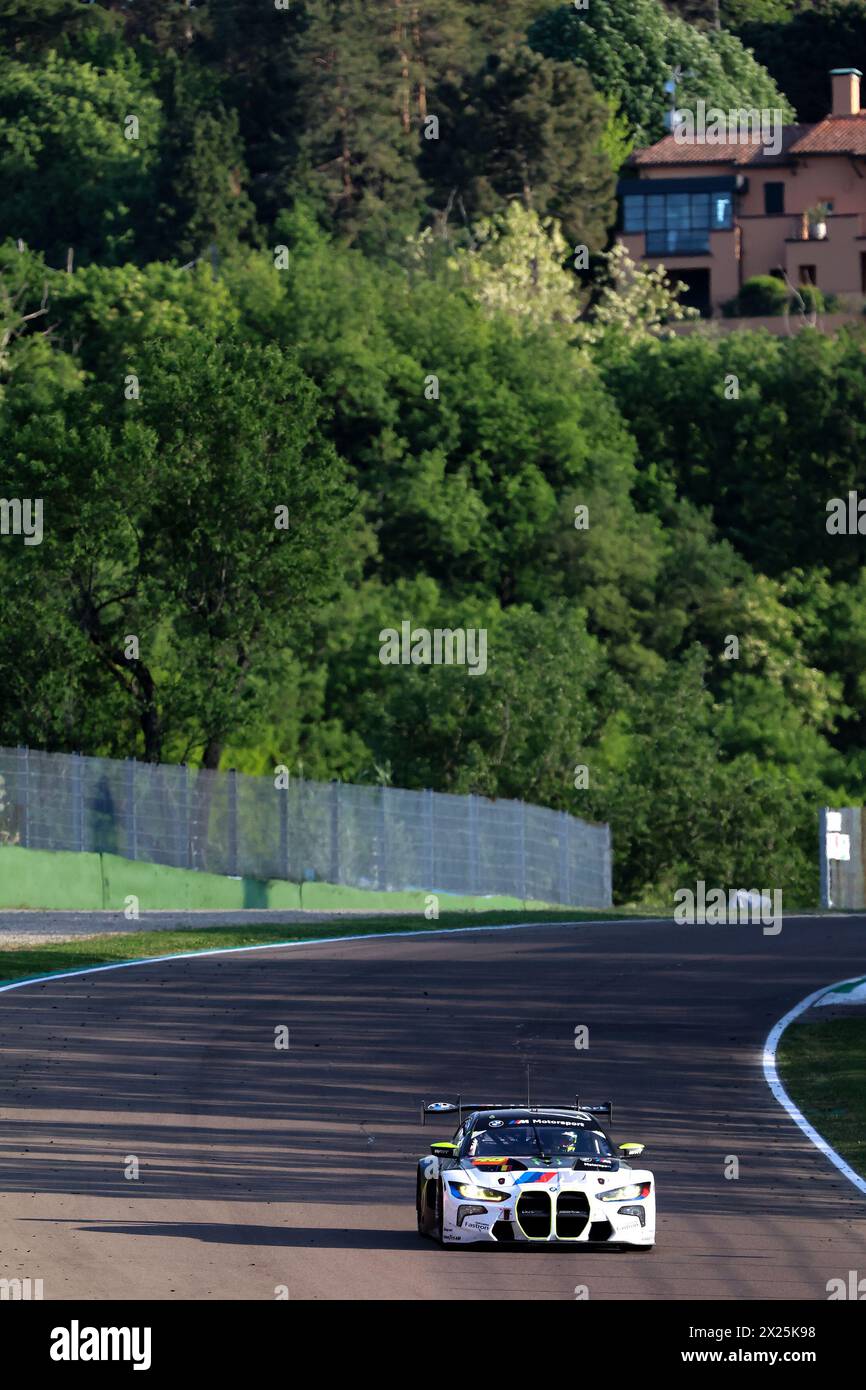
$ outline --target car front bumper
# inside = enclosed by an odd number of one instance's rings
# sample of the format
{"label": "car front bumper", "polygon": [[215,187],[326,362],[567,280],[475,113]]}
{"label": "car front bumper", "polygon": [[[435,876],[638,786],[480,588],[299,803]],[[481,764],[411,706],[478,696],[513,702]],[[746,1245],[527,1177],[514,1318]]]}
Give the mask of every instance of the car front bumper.
{"label": "car front bumper", "polygon": [[490,1203],[459,1196],[449,1190],[445,1197],[443,1232],[447,1244],[510,1243],[589,1245],[624,1244],[645,1248],[655,1242],[655,1189],[645,1199],[602,1201],[584,1186],[565,1186],[557,1188],[530,1187],[514,1190],[503,1203]]}

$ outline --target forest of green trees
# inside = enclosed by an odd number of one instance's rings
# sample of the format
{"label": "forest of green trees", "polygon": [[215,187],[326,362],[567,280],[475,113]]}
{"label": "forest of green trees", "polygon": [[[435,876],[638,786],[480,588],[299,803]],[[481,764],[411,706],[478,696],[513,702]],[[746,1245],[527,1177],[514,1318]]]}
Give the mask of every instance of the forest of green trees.
{"label": "forest of green trees", "polygon": [[[283,762],[300,776],[515,797],[612,823],[618,899],[660,902],[682,881],[779,886],[800,903],[816,898],[818,806],[862,801],[866,758],[866,579],[861,538],[827,534],[826,502],[866,485],[866,335],[665,335],[669,294],[651,278],[624,288],[611,277],[617,173],[633,147],[662,134],[670,69],[684,70],[680,100],[776,106],[807,121],[825,114],[828,67],[866,61],[866,0],[592,1],[588,8],[524,0],[0,0],[0,415],[3,497],[44,499],[42,544],[0,536],[0,744],[265,771]],[[383,667],[378,633],[407,619],[419,627],[486,627],[489,668],[482,680],[457,667]]]}

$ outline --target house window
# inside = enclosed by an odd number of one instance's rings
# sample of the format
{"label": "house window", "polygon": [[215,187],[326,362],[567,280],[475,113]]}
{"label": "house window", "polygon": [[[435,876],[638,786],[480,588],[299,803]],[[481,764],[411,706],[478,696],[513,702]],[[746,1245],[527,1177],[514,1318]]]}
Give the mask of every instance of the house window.
{"label": "house window", "polygon": [[781,182],[765,182],[764,187],[764,211],[767,216],[783,215],[785,211],[785,184]]}
{"label": "house window", "polygon": [[648,254],[669,254],[678,252],[708,252],[710,231],[730,229],[732,225],[733,209],[731,193],[692,192],[648,193],[644,194],[625,194],[623,198],[623,229],[625,233],[647,233],[646,250]]}
{"label": "house window", "polygon": [[710,194],[696,194],[691,197],[691,224],[693,228],[707,228],[710,224]]}
{"label": "house window", "polygon": [[635,233],[645,230],[645,201],[643,197],[628,196],[623,199],[623,229],[625,233]]}
{"label": "house window", "polygon": [[801,265],[799,268],[799,283],[802,285],[817,285],[816,265]]}
{"label": "house window", "polygon": [[646,255],[669,255],[679,253],[705,254],[709,252],[708,231],[671,228],[646,232]]}

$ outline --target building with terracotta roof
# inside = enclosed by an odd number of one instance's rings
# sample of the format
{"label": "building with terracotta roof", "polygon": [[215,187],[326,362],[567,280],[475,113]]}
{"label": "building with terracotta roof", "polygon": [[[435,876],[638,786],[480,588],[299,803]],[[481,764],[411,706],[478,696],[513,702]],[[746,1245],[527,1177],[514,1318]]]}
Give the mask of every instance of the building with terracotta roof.
{"label": "building with terracotta roof", "polygon": [[621,213],[619,238],[637,263],[664,264],[670,275],[688,285],[686,299],[706,313],[717,312],[722,304],[734,298],[745,281],[755,275],[773,273],[792,285],[815,284],[825,295],[866,296],[866,112],[860,108],[861,71],[847,68],[832,70],[832,113],[815,124],[776,125],[771,112],[725,112],[703,109],[673,113],[673,130],[654,145],[634,152],[619,183]]}

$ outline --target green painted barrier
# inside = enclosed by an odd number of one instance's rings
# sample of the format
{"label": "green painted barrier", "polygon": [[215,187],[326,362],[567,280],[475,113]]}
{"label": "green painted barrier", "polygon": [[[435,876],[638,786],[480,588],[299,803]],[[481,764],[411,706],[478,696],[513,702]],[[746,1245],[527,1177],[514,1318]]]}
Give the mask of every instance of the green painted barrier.
{"label": "green painted barrier", "polygon": [[[234,878],[132,860],[105,853],[49,852],[0,844],[0,909],[22,908],[52,910],[125,910],[129,898],[136,897],[139,911],[239,910],[261,908],[319,911],[360,910],[425,911],[430,895],[423,891],[383,892],[317,882],[299,884],[287,881]],[[442,894],[438,895],[440,910],[478,910],[543,909],[551,905],[501,896],[477,897]]]}

